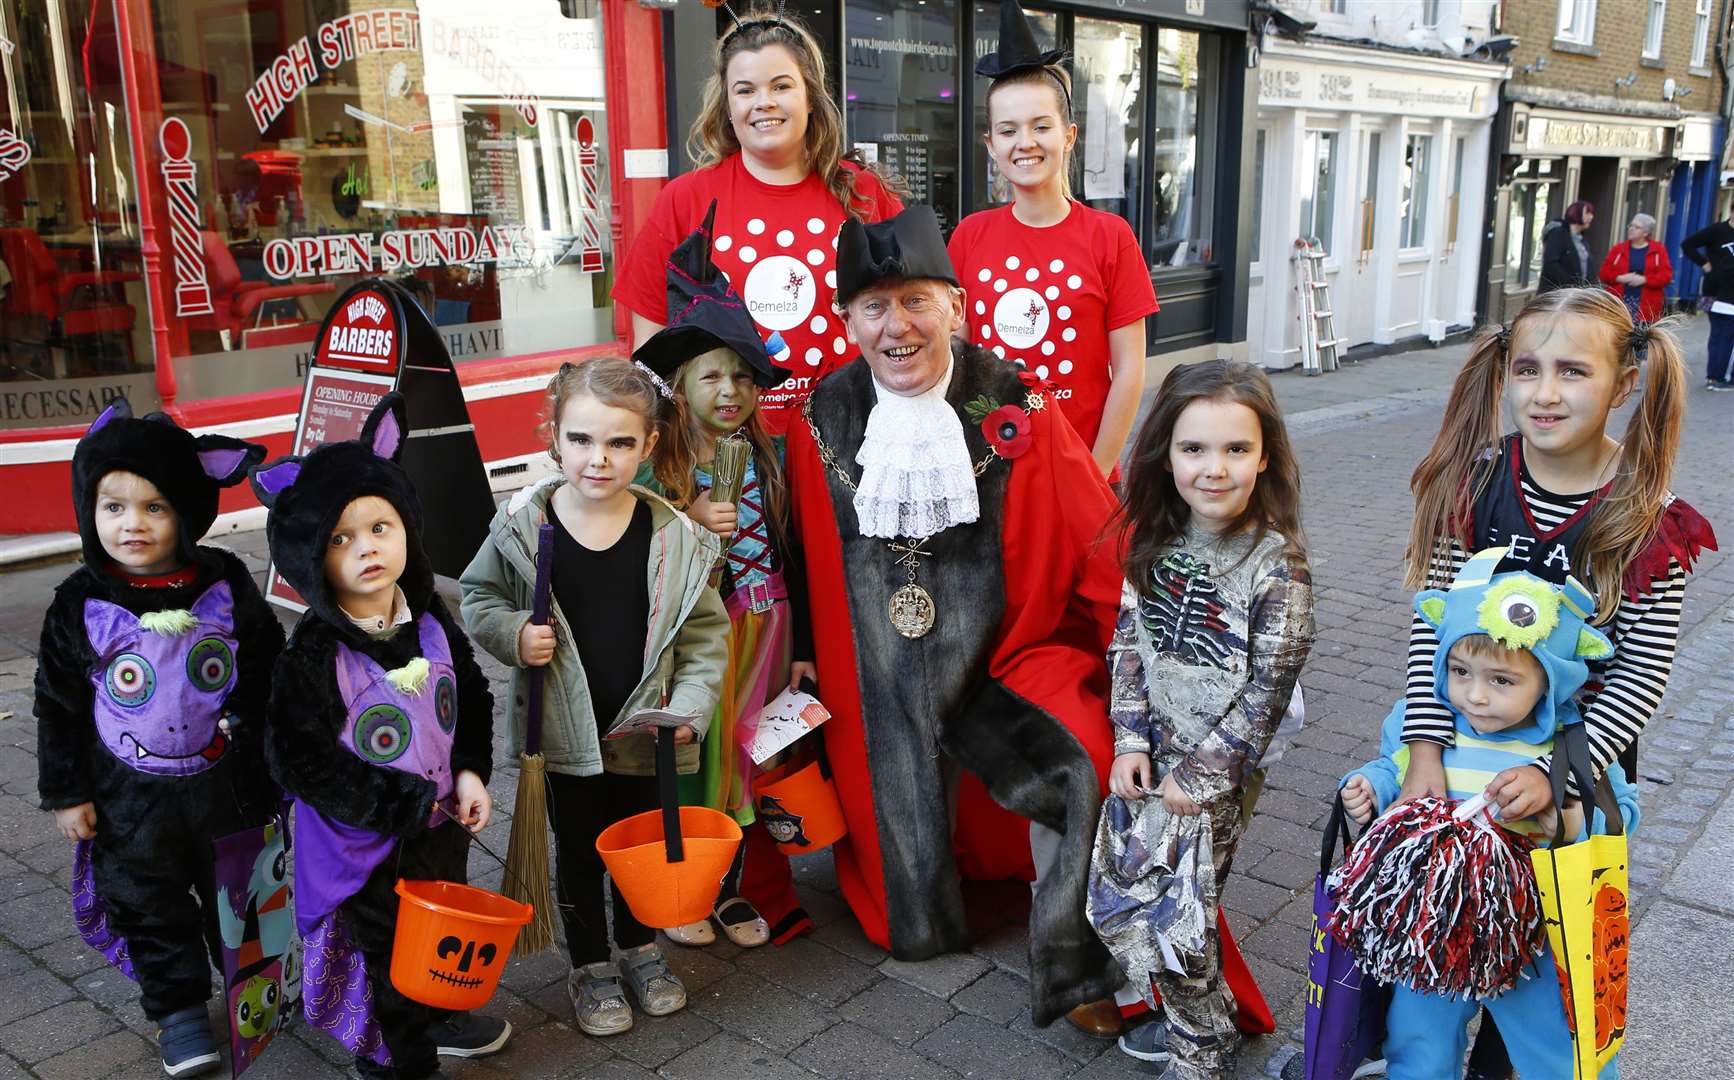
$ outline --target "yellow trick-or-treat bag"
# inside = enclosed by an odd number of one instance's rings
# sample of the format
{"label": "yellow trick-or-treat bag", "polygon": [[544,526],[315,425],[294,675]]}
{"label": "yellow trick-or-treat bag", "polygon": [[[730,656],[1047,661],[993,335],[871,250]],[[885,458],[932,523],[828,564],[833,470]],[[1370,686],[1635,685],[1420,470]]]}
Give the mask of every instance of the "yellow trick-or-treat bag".
{"label": "yellow trick-or-treat bag", "polygon": [[1552,772],[1555,806],[1564,804],[1567,771],[1576,777],[1579,792],[1592,793],[1605,818],[1606,831],[1576,843],[1563,843],[1563,821],[1553,846],[1532,851],[1548,939],[1553,953],[1567,1021],[1573,1039],[1574,1075],[1578,1080],[1594,1080],[1619,1049],[1625,1036],[1628,974],[1628,849],[1623,820],[1607,780],[1595,782],[1582,723],[1566,726],[1555,743]]}

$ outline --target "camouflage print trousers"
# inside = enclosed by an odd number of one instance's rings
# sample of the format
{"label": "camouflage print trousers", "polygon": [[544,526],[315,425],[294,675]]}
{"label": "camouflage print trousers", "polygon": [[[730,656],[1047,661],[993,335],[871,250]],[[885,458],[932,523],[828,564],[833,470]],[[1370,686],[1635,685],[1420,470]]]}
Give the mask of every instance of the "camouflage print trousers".
{"label": "camouflage print trousers", "polygon": [[[1231,1074],[1240,1037],[1234,1018],[1236,1004],[1221,975],[1220,950],[1216,910],[1206,911],[1207,952],[1198,971],[1183,975],[1163,968],[1154,973],[1152,981],[1164,1004],[1169,1027],[1167,1047],[1173,1057],[1168,1080],[1225,1080]],[[1212,804],[1212,857],[1219,896],[1228,876],[1234,852],[1244,830],[1243,805],[1239,798],[1218,800]]]}

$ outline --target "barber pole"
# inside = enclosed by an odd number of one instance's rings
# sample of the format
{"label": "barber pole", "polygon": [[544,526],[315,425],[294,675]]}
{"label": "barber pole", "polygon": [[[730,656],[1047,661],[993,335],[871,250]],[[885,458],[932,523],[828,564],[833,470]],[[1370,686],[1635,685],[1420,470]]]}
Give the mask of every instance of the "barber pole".
{"label": "barber pole", "polygon": [[159,130],[159,144],[164,157],[161,167],[168,204],[174,260],[176,314],[181,316],[213,313],[201,241],[201,224],[198,206],[197,167],[189,158],[192,137],[184,121],[175,116],[164,120]]}
{"label": "barber pole", "polygon": [[580,116],[576,123],[575,134],[578,144],[578,160],[583,202],[579,234],[581,239],[580,272],[601,272],[604,267],[600,236],[600,214],[597,195],[597,173],[598,155],[592,122],[588,116]]}

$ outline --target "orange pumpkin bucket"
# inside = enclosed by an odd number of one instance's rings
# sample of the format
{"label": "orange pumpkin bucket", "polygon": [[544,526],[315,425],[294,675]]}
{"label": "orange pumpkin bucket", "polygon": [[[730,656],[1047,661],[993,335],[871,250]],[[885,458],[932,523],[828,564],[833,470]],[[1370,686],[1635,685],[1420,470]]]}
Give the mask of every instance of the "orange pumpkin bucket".
{"label": "orange pumpkin bucket", "polygon": [[833,844],[846,834],[847,828],[840,803],[824,760],[820,759],[805,764],[789,762],[765,773],[754,780],[755,812],[782,853],[793,856],[813,853]]}
{"label": "orange pumpkin bucket", "polygon": [[531,920],[534,908],[483,889],[444,881],[399,881],[395,884],[400,903],[390,971],[393,986],[406,997],[431,1007],[457,1011],[472,1009],[485,1004],[496,989],[519,930]]}
{"label": "orange pumpkin bucket", "polygon": [[676,794],[673,731],[665,726],[657,731],[657,763],[662,809],[631,816],[603,829],[595,844],[610,876],[636,919],[648,927],[669,929],[700,921],[709,916],[742,839],[740,827],[729,815],[703,807],[679,807]]}

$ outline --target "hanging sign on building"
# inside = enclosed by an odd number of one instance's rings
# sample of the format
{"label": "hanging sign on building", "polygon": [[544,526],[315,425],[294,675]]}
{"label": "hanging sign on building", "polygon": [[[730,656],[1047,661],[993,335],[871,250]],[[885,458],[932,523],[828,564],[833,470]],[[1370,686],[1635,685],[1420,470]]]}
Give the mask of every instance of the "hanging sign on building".
{"label": "hanging sign on building", "polygon": [[[1612,156],[1658,156],[1667,152],[1665,126],[1655,121],[1614,119],[1600,114],[1548,113],[1537,110],[1528,113],[1522,140],[1523,152],[1530,154],[1561,154],[1588,153]],[[1514,116],[1513,134],[1515,142],[1518,131]]]}

